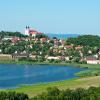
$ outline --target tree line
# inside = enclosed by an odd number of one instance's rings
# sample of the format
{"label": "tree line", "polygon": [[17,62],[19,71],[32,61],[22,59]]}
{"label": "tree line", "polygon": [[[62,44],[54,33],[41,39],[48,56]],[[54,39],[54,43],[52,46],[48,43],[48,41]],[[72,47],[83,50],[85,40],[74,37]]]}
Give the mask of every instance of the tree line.
{"label": "tree line", "polygon": [[82,35],[84,36],[80,36],[76,38],[69,38],[67,39],[67,43],[71,44],[80,45],[86,46],[95,47],[96,46],[100,48],[100,36],[90,35]]}
{"label": "tree line", "polygon": [[22,93],[10,92],[0,92],[0,100],[29,100],[29,98],[27,94]]}
{"label": "tree line", "polygon": [[21,32],[11,32],[5,31],[1,31],[0,34],[0,38],[4,38],[6,36],[14,36],[22,38],[20,37],[27,37],[25,35],[20,33]]}

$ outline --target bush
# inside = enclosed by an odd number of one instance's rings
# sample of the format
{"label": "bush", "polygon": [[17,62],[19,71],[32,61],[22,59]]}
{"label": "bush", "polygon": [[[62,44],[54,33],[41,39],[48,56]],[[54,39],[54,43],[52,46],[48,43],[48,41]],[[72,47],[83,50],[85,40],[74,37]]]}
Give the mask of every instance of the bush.
{"label": "bush", "polygon": [[91,87],[88,89],[84,89],[80,88],[73,90],[68,89],[66,90],[59,90],[58,88],[54,87],[52,88],[48,88],[46,93],[41,94],[41,95],[36,96],[32,99],[30,100],[100,100],[100,87],[96,88],[97,87]]}
{"label": "bush", "polygon": [[10,92],[0,92],[0,100],[29,100],[28,95],[23,93]]}

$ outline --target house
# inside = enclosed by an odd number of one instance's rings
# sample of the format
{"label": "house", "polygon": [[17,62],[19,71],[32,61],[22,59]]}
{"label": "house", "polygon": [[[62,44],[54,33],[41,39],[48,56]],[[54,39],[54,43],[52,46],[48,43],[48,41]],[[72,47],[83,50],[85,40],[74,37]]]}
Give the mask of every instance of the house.
{"label": "house", "polygon": [[60,56],[60,60],[63,61],[65,61],[65,57],[64,56]]}
{"label": "house", "polygon": [[100,60],[87,60],[87,64],[100,64]]}
{"label": "house", "polygon": [[40,41],[42,42],[46,42],[47,40],[47,38],[41,38]]}
{"label": "house", "polygon": [[16,53],[12,54],[12,56],[13,60],[14,59],[27,58],[29,57],[29,54],[27,53]]}
{"label": "house", "polygon": [[33,60],[37,58],[37,55],[34,55],[30,54],[29,57],[30,58]]}
{"label": "house", "polygon": [[88,65],[89,64],[100,64],[100,60],[99,60],[95,57],[93,56],[89,56],[85,58],[85,59]]}
{"label": "house", "polygon": [[46,60],[53,60],[51,59],[56,60],[60,60],[60,58],[58,57],[50,56],[46,58],[48,59]]}
{"label": "house", "polygon": [[92,51],[90,50],[87,52],[90,54],[92,54]]}
{"label": "house", "polygon": [[84,47],[82,46],[79,46],[75,47],[75,50],[80,50]]}
{"label": "house", "polygon": [[96,60],[98,59],[94,56],[89,56],[85,57],[85,60]]}
{"label": "house", "polygon": [[73,49],[73,46],[71,45],[67,45],[67,47],[66,45],[64,49]]}
{"label": "house", "polygon": [[12,43],[16,44],[15,43],[21,40],[20,39],[19,37],[18,37],[14,37],[11,39]]}
{"label": "house", "polygon": [[8,54],[0,54],[0,61],[4,61],[13,60],[12,55]]}
{"label": "house", "polygon": [[14,38],[11,36],[6,36],[1,40],[12,40]]}
{"label": "house", "polygon": [[70,60],[70,57],[65,57],[65,60],[68,61]]}

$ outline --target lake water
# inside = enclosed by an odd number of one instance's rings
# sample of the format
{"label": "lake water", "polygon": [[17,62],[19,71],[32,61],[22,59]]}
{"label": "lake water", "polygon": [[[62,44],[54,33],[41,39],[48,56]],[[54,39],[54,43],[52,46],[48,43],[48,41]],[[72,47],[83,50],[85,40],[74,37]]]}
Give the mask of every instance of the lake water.
{"label": "lake water", "polygon": [[66,39],[71,37],[74,38],[80,36],[79,34],[60,34],[62,33],[57,34],[51,33],[52,34],[49,33],[45,35],[49,36],[50,38],[57,37],[59,39]]}
{"label": "lake water", "polygon": [[13,88],[19,87],[21,85],[29,85],[39,83],[43,83],[57,81],[65,80],[74,78],[78,78],[75,76],[75,72],[76,73],[80,71],[85,70],[85,69],[70,67],[62,66],[44,65],[24,65],[8,64],[0,64],[0,89],[4,89]]}

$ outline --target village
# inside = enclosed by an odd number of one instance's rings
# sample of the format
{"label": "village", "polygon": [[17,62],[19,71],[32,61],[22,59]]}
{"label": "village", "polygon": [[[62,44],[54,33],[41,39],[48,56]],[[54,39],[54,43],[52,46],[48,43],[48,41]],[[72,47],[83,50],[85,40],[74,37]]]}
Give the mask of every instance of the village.
{"label": "village", "polygon": [[[100,64],[100,51],[99,47],[93,47],[81,45],[77,45],[70,43],[66,40],[68,39],[59,39],[56,37],[51,38],[44,34],[44,33],[34,30],[28,26],[26,26],[24,35],[20,37],[16,36],[1,36],[0,41],[0,61],[10,61],[8,60],[19,61],[24,60],[28,61],[39,62],[60,63],[60,62],[69,63],[73,62],[78,63],[96,64]],[[21,33],[16,33],[19,34]]]}

